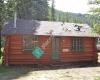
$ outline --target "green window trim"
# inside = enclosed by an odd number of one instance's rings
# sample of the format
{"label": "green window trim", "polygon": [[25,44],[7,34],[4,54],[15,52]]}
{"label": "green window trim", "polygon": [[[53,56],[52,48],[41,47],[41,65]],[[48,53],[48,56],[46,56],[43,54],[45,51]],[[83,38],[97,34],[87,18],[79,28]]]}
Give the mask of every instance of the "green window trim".
{"label": "green window trim", "polygon": [[23,36],[23,51],[32,51],[33,49],[34,48],[38,46],[38,36],[34,35],[25,35],[27,36]]}
{"label": "green window trim", "polygon": [[75,37],[73,38],[72,39],[72,51],[77,52],[82,52],[84,49],[83,42],[83,38]]}

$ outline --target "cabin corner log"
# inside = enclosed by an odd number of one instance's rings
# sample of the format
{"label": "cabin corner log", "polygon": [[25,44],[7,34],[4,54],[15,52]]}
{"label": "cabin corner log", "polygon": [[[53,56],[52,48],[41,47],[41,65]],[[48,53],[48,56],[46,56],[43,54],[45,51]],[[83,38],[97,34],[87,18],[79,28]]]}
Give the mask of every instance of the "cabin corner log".
{"label": "cabin corner log", "polygon": [[4,51],[4,59],[3,57],[4,61],[4,64],[7,65],[9,64],[8,61],[9,52],[10,48],[10,42],[9,38],[11,37],[7,36],[4,38],[6,39]]}
{"label": "cabin corner log", "polygon": [[94,47],[93,45],[94,53],[94,57],[93,64],[97,64],[98,62],[98,54],[96,53],[98,53],[96,45],[96,38],[93,38],[94,39],[93,42]]}

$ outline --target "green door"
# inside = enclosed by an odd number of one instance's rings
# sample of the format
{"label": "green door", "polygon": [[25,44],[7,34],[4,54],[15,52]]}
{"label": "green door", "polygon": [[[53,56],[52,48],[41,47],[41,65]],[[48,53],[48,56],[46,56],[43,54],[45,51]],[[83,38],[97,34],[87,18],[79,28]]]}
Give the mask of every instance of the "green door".
{"label": "green door", "polygon": [[60,42],[59,37],[55,37],[51,39],[53,40],[52,41],[51,52],[51,60],[58,61],[59,61],[60,55],[59,57],[60,51]]}

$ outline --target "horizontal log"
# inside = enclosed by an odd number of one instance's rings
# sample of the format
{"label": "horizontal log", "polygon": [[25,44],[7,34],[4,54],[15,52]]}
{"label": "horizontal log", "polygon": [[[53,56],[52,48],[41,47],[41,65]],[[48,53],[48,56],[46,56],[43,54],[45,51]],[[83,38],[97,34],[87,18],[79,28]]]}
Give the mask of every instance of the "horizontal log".
{"label": "horizontal log", "polygon": [[22,64],[20,65],[25,64],[50,64],[50,62],[13,62],[11,61],[7,64]]}
{"label": "horizontal log", "polygon": [[61,62],[76,62],[87,61],[93,61],[93,59],[89,58],[87,59],[73,59],[61,60]]}

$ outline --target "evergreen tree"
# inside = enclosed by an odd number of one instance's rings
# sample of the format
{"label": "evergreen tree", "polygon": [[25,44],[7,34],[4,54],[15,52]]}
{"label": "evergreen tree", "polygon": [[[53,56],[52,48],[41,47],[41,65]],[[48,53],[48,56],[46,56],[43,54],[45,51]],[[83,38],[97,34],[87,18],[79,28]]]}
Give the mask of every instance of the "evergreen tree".
{"label": "evergreen tree", "polygon": [[[7,19],[9,19],[12,17],[15,17],[13,16],[15,11],[17,12],[17,17],[20,19],[29,19],[44,20],[48,20],[48,0],[29,0],[31,1],[27,0],[8,0],[7,3],[7,13],[8,17],[11,17],[9,18]],[[16,6],[15,4],[16,2]]]}
{"label": "evergreen tree", "polygon": [[4,1],[2,0],[0,2],[0,31],[2,27],[5,19],[5,13],[4,15],[5,11]]}
{"label": "evergreen tree", "polygon": [[[4,22],[4,15],[5,17],[4,12],[4,1],[2,0],[0,2],[0,31],[2,27]],[[0,58],[1,60],[2,53],[0,49]],[[1,43],[2,43],[1,38],[0,39]],[[1,47],[2,44],[0,46],[1,49],[2,45]]]}
{"label": "evergreen tree", "polygon": [[55,4],[54,6],[55,0],[52,0],[52,4],[51,11],[51,20],[54,21],[55,21],[55,8],[54,10]]}
{"label": "evergreen tree", "polygon": [[33,3],[32,5],[32,0],[28,1],[30,0],[17,0],[17,7],[16,5],[17,9],[16,12],[17,10],[17,15],[19,19],[32,19],[32,11],[33,5],[32,7]]}
{"label": "evergreen tree", "polygon": [[[88,3],[93,4],[99,7],[96,8],[94,7],[89,11],[91,12],[93,12],[91,13],[100,19],[100,0],[95,0],[91,1]],[[93,30],[98,33],[100,34],[100,21],[98,22],[94,21],[93,26]]]}
{"label": "evergreen tree", "polygon": [[34,0],[33,3],[33,19],[40,20],[49,20],[48,17],[48,7],[49,9],[48,4],[48,0]]}

